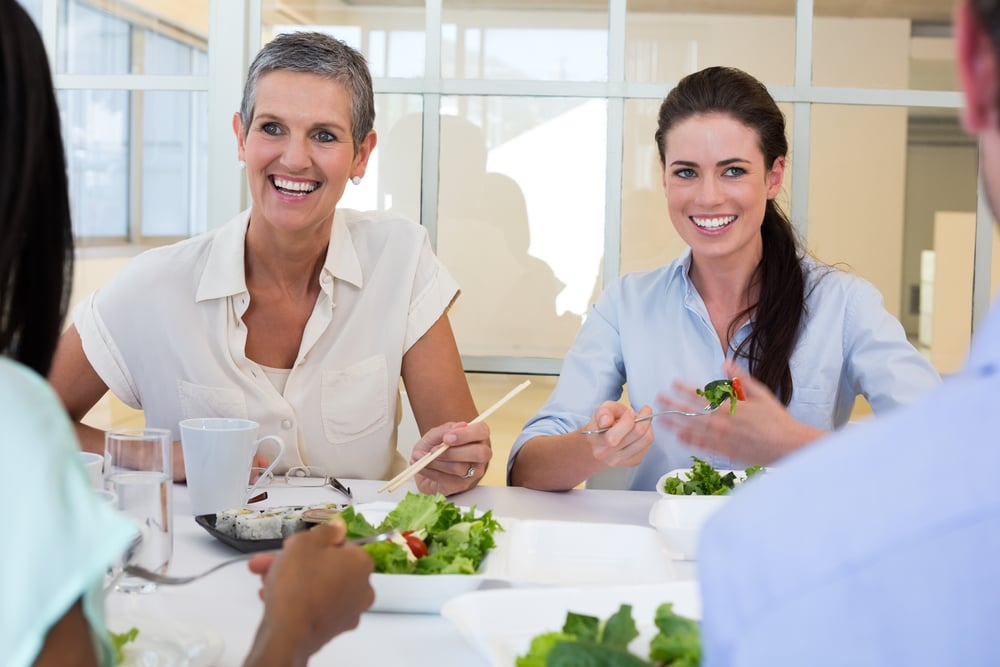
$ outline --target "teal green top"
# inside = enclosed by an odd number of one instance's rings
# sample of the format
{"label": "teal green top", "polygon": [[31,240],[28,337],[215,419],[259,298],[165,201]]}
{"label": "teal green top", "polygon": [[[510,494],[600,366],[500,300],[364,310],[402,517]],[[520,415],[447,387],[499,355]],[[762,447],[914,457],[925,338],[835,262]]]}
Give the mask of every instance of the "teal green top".
{"label": "teal green top", "polygon": [[94,633],[94,645],[102,665],[112,665],[112,656],[103,617],[103,584],[106,571],[125,550],[136,530],[129,521],[96,497],[80,460],[75,432],[59,400],[43,378],[18,363],[0,357],[0,457],[5,473],[0,489],[0,505],[4,512],[4,536],[0,556],[0,649],[5,655],[4,664],[14,667],[33,664],[49,630],[82,596],[86,615]]}

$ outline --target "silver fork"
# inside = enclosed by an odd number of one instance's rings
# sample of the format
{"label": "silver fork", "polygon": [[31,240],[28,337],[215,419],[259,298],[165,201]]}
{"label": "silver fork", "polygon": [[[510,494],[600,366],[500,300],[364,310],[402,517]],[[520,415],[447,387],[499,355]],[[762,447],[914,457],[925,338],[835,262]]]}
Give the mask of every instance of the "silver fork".
{"label": "silver fork", "polygon": [[[259,555],[274,554],[280,553],[280,549],[244,553],[241,555],[219,563],[208,569],[198,574],[187,576],[173,576],[160,574],[136,565],[127,565],[122,569],[123,574],[142,578],[159,584],[172,585],[180,585],[192,582],[208,575],[222,568],[232,564],[248,560]],[[360,546],[371,543],[391,540],[401,533],[397,528],[384,532],[365,537],[349,539],[347,542]]]}
{"label": "silver fork", "polygon": [[[673,414],[685,416],[702,416],[710,414],[716,411],[721,405],[721,403],[714,406],[710,405],[706,405],[701,411],[695,412],[689,412],[677,410],[665,410],[653,413],[649,415],[635,419],[636,423],[647,421],[656,417],[669,414]],[[582,434],[587,435],[601,434],[608,431],[611,427],[581,431]]]}

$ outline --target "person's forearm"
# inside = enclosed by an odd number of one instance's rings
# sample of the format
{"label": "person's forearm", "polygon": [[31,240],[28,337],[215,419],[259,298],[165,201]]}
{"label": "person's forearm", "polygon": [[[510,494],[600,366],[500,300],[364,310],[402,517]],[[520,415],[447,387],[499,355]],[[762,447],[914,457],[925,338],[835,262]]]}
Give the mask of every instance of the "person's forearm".
{"label": "person's forearm", "polygon": [[260,625],[249,653],[244,663],[244,667],[304,667],[308,662],[310,654],[304,644],[304,640],[300,632],[301,628],[286,625],[282,628],[273,626],[266,617]]}
{"label": "person's forearm", "polygon": [[794,426],[783,431],[780,437],[775,439],[773,447],[768,449],[771,455],[756,463],[766,466],[773,464],[785,456],[792,453],[825,436],[828,432],[794,420]]}
{"label": "person's forearm", "polygon": [[83,450],[104,455],[105,445],[105,431],[79,422],[74,425],[80,445]]}
{"label": "person's forearm", "polygon": [[608,468],[605,464],[593,458],[590,447],[586,441],[587,436],[583,436],[577,433],[571,433],[565,435],[536,437],[526,442],[516,457],[510,476],[512,485],[541,490],[566,490],[574,488],[594,474]]}
{"label": "person's forearm", "polygon": [[792,449],[797,449],[805,446],[827,435],[829,432],[822,429],[815,428],[809,425],[803,423],[799,423],[799,427],[796,432],[795,437],[795,444]]}
{"label": "person's forearm", "polygon": [[82,601],[77,601],[72,608],[50,628],[40,651],[36,657],[33,666],[38,667],[97,667],[98,662],[93,643],[93,634],[83,610]]}
{"label": "person's forearm", "polygon": [[[83,451],[93,452],[103,455],[105,450],[105,431],[79,422],[74,424],[78,440]],[[172,462],[173,472],[172,476],[174,481],[182,481],[186,479],[181,441],[172,441]]]}

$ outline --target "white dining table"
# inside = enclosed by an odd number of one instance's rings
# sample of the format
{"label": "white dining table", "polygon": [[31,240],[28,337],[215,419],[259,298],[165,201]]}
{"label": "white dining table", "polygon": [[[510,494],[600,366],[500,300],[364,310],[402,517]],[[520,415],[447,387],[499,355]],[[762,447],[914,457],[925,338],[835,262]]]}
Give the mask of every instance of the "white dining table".
{"label": "white dining table", "polygon": [[[184,586],[160,586],[155,592],[144,594],[109,593],[106,604],[109,618],[130,619],[170,619],[207,630],[220,637],[225,644],[221,655],[213,664],[223,667],[241,666],[264,609],[258,595],[260,581],[242,564],[236,564]],[[365,612],[358,627],[333,639],[311,660],[310,664],[348,666],[376,664],[400,664],[409,667],[472,667],[489,665],[488,660],[447,619],[435,614],[414,614]],[[578,489],[564,492],[545,492],[519,488],[481,486],[448,499],[459,505],[492,510],[496,517],[639,525],[648,526],[649,509],[659,497],[655,492]],[[196,523],[191,511],[186,485],[178,484],[173,487],[174,551],[168,574],[183,575],[199,572],[238,553],[220,542]],[[268,498],[254,507],[343,502],[343,497],[329,487],[295,488],[276,481],[267,488]],[[377,493],[382,482],[366,480],[341,480],[352,489],[355,503],[398,500],[416,488],[412,481],[391,493]],[[690,577],[690,573],[678,572],[678,578]]]}

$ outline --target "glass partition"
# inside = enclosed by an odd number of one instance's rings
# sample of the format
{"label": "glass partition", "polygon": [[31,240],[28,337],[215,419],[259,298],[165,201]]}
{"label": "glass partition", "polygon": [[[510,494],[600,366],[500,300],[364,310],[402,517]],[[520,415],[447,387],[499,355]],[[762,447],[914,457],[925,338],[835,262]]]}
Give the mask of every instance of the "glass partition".
{"label": "glass partition", "polygon": [[974,257],[977,166],[977,146],[961,131],[956,110],[836,105],[813,105],[812,114],[808,248],[822,260],[857,273],[875,284],[882,292],[887,310],[899,318],[912,341],[925,350],[941,373],[954,372],[967,350],[972,322],[972,284]]}
{"label": "glass partition", "polygon": [[638,82],[676,81],[687,74],[712,65],[737,66],[753,74],[769,85],[789,85],[793,82],[795,47],[795,0],[773,0],[769,2],[700,2],[696,0],[675,2],[656,2],[649,0],[629,0],[626,26],[626,80]]}
{"label": "glass partition", "polygon": [[424,2],[401,2],[374,0],[356,3],[306,2],[289,2],[285,0],[262,0],[261,43],[265,43],[280,33],[296,30],[315,30],[335,36],[364,53],[368,61],[373,77],[421,78],[426,74],[425,53],[426,28]]}
{"label": "glass partition", "polygon": [[958,91],[953,58],[955,50],[951,33],[953,2],[921,2],[913,0],[863,3],[829,0],[816,2],[813,35],[813,84],[821,86]]}
{"label": "glass partition", "polygon": [[561,357],[570,344],[598,286],[603,251],[606,112],[605,100],[553,98],[447,98],[442,99],[438,233],[438,255],[462,285],[463,293],[450,314],[464,355],[512,355],[526,357]]}
{"label": "glass partition", "polygon": [[608,75],[608,6],[602,2],[557,4],[549,3],[505,2],[501,1],[473,3],[462,0],[444,0],[441,36],[442,58],[442,78],[562,81],[605,81]]}

